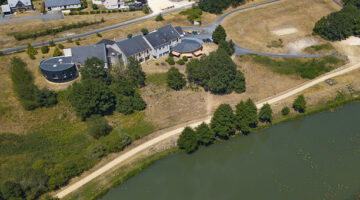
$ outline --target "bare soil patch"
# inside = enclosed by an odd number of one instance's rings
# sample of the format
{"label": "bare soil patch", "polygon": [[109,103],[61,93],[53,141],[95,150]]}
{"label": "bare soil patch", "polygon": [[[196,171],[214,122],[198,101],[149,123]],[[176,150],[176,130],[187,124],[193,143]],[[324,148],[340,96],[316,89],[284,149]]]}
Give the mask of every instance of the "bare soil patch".
{"label": "bare soil patch", "polygon": [[280,28],[272,31],[272,33],[273,33],[279,36],[282,36],[291,34],[296,33],[298,32],[297,28],[291,27],[287,28]]}
{"label": "bare soil patch", "polygon": [[306,48],[317,44],[320,43],[320,40],[316,38],[312,37],[305,37],[305,38],[293,41],[294,42],[289,42],[287,45],[288,50],[289,48],[289,54],[297,54],[301,53],[302,50]]}

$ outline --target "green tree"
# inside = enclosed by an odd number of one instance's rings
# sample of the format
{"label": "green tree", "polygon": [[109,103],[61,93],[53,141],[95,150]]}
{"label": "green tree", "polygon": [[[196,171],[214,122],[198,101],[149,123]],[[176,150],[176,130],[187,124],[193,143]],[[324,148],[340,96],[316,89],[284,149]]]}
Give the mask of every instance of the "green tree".
{"label": "green tree", "polygon": [[60,49],[64,49],[65,48],[63,44],[58,44],[58,48]]}
{"label": "green tree", "polygon": [[93,114],[99,114],[103,115],[109,113],[113,111],[115,107],[115,98],[113,94],[107,85],[101,81],[96,79],[89,79],[85,80],[82,80],[81,83],[74,83],[70,91],[69,100],[76,112],[78,116],[79,116],[84,120]]}
{"label": "green tree", "polygon": [[98,10],[99,7],[97,6],[99,5],[93,4],[92,5],[93,10]]}
{"label": "green tree", "polygon": [[141,31],[143,35],[147,35],[149,33],[148,29],[144,28],[142,28]]}
{"label": "green tree", "polygon": [[42,46],[41,49],[42,54],[47,54],[48,53],[50,49],[49,50],[49,46]]}
{"label": "green tree", "polygon": [[271,123],[272,119],[272,110],[270,105],[268,104],[264,104],[262,108],[260,110],[259,115],[259,119],[262,123],[263,122]]}
{"label": "green tree", "polygon": [[144,6],[142,10],[144,14],[149,14],[150,12],[150,8],[146,6],[145,7]]}
{"label": "green tree", "polygon": [[304,95],[300,95],[294,100],[293,105],[294,110],[299,111],[297,112],[304,113],[306,110],[306,101]]}
{"label": "green tree", "polygon": [[230,56],[234,54],[235,50],[235,45],[231,39],[229,42],[228,42],[224,40],[221,40],[219,43],[218,49],[219,48],[221,48],[225,50]]}
{"label": "green tree", "polygon": [[217,136],[224,139],[228,139],[230,135],[234,134],[236,129],[235,122],[235,116],[232,109],[231,109],[230,105],[226,104],[221,104],[216,110],[211,120],[211,128]]}
{"label": "green tree", "polygon": [[36,49],[30,44],[28,44],[27,47],[26,53],[28,54],[31,59],[35,59],[35,55],[39,54],[38,53]]}
{"label": "green tree", "polygon": [[56,46],[53,53],[53,57],[62,56],[63,54],[61,50],[57,47]]}
{"label": "green tree", "polygon": [[145,86],[145,82],[146,76],[142,69],[140,62],[135,58],[134,57],[130,57],[128,66],[127,67],[127,75],[130,80],[138,87],[142,87]]}
{"label": "green tree", "polygon": [[249,98],[245,103],[246,107],[247,107],[249,127],[254,128],[257,126],[258,122],[257,108],[254,102]]}
{"label": "green tree", "polygon": [[249,116],[248,110],[246,104],[243,102],[245,101],[240,101],[236,106],[235,116],[236,118],[236,125],[237,129],[243,133],[243,134],[247,134],[250,132],[249,121],[250,121]]}
{"label": "green tree", "polygon": [[218,25],[214,31],[212,35],[212,38],[216,44],[218,44],[222,41],[226,41],[225,40],[227,36],[225,29],[220,25]]}
{"label": "green tree", "polygon": [[130,39],[134,36],[132,34],[128,34],[127,37],[129,39]]}
{"label": "green tree", "polygon": [[87,127],[87,131],[93,138],[98,139],[101,137],[108,135],[112,128],[108,123],[108,121],[103,117],[99,115],[91,115],[86,121]]}
{"label": "green tree", "polygon": [[45,7],[45,3],[43,1],[41,4],[41,13],[45,14],[44,13],[46,12]]}
{"label": "green tree", "polygon": [[164,21],[164,19],[162,15],[160,14],[156,16],[158,17],[155,18],[155,21]]}
{"label": "green tree", "polygon": [[203,123],[200,125],[195,129],[197,137],[198,137],[199,143],[200,144],[204,145],[208,145],[212,143],[213,142],[215,138],[215,134],[214,133],[209,127],[206,123]]}
{"label": "green tree", "polygon": [[171,67],[167,73],[167,85],[171,88],[175,90],[180,90],[186,85],[186,81],[183,74],[179,72],[179,70],[177,68],[173,67]]}
{"label": "green tree", "polygon": [[289,107],[285,106],[281,111],[281,112],[283,116],[287,116],[290,112],[290,111]]}
{"label": "green tree", "polygon": [[105,62],[96,57],[93,57],[91,58],[86,59],[84,66],[80,70],[82,77],[83,80],[90,79],[98,79],[102,81],[107,83],[108,82],[110,77],[109,76],[108,70],[105,67]]}
{"label": "green tree", "polygon": [[195,151],[198,147],[198,140],[195,132],[192,128],[188,127],[186,127],[182,132],[178,140],[177,139],[177,144],[180,149],[184,149],[187,153],[191,153]]}
{"label": "green tree", "polygon": [[245,77],[243,73],[241,71],[237,70],[235,78],[233,82],[233,87],[235,92],[241,94],[239,93],[244,93],[246,90],[246,84]]}
{"label": "green tree", "polygon": [[10,181],[7,181],[3,182],[0,189],[1,189],[2,196],[6,199],[10,199],[8,200],[15,199],[24,199],[25,197],[24,191],[23,190],[20,185],[20,184]]}

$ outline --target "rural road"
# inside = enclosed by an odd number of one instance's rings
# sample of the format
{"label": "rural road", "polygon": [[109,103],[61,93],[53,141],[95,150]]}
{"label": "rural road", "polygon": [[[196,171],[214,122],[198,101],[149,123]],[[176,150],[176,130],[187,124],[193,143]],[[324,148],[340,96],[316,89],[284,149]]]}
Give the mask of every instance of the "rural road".
{"label": "rural road", "polygon": [[[78,189],[88,183],[92,180],[128,159],[137,154],[160,142],[165,140],[173,136],[180,134],[186,126],[194,128],[204,122],[206,123],[210,123],[211,117],[205,118],[207,119],[197,121],[187,125],[167,132],[144,143],[139,145],[131,150],[119,156],[118,157],[102,167],[85,177],[73,184],[63,189],[63,190],[56,194],[57,198],[62,198],[74,191]],[[282,93],[259,102],[256,104],[257,108],[261,108],[265,103],[273,104],[280,101],[292,96],[305,90],[328,79],[341,75],[345,74],[352,71],[360,68],[360,63],[355,64],[349,64],[321,76],[317,78],[304,83],[296,87]]]}
{"label": "rural road", "polygon": [[[54,43],[66,41],[70,39],[75,39],[87,36],[101,32],[102,32],[118,28],[123,26],[128,25],[147,20],[148,19],[156,17],[158,14],[159,13],[153,14],[152,14],[139,18],[131,20],[117,24],[110,26],[98,29],[84,33],[53,40]],[[24,50],[28,47],[26,46],[19,46],[17,47],[0,50],[2,53],[6,54],[15,52],[20,50]],[[192,6],[192,4],[188,5],[176,8],[161,12],[162,15],[167,14],[179,11],[188,8]],[[33,43],[32,46],[36,47],[40,47],[46,45],[47,45],[51,42],[50,41],[46,41],[46,42],[37,43]]]}

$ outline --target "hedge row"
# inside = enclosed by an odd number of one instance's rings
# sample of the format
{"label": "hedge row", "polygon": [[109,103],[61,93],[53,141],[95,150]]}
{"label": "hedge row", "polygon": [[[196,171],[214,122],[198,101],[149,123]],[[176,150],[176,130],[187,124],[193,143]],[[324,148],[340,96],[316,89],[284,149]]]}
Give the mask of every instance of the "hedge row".
{"label": "hedge row", "polygon": [[138,8],[132,7],[130,9],[122,10],[118,9],[120,10],[102,10],[86,11],[73,11],[69,13],[64,14],[67,16],[72,15],[80,15],[97,14],[103,14],[112,13],[125,12],[129,12],[138,11],[142,10],[142,8]]}
{"label": "hedge row", "polygon": [[59,27],[55,28],[49,28],[44,30],[33,32],[17,32],[12,34],[17,41],[28,39],[31,38],[35,39],[38,37],[40,37],[48,35],[55,35],[58,33],[62,32],[76,28],[80,28],[97,24],[104,23],[105,21],[106,20],[102,19],[99,21],[88,22],[84,21],[76,23],[68,24],[64,24]]}

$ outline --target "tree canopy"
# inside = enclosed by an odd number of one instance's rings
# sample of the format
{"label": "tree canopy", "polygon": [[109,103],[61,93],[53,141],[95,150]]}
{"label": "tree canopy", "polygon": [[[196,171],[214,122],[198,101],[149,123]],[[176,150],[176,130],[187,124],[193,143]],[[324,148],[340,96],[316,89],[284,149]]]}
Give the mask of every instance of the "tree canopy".
{"label": "tree canopy", "polygon": [[93,57],[86,60],[84,66],[80,70],[82,77],[82,79],[86,80],[87,79],[102,79],[100,80],[105,81],[109,78],[109,74],[107,69],[105,69],[105,64],[103,61],[96,57]]}
{"label": "tree canopy", "polygon": [[222,1],[216,0],[200,0],[199,3],[199,7],[204,11],[212,13],[218,14],[222,13],[223,10],[227,9],[230,5],[234,7],[235,7],[241,4],[245,3],[245,0],[220,0]]}
{"label": "tree canopy", "polygon": [[192,128],[188,127],[186,127],[182,132],[177,142],[180,149],[183,149],[188,153],[194,152],[198,147],[198,140],[195,134],[196,134],[194,130]]}
{"label": "tree canopy", "polygon": [[108,122],[105,118],[100,115],[92,115],[86,120],[87,124],[87,131],[93,138],[98,139],[103,136],[106,136],[112,129],[112,128],[108,123]]}
{"label": "tree canopy", "polygon": [[180,73],[178,69],[174,67],[171,67],[167,73],[167,83],[169,87],[175,90],[181,90],[186,84],[186,80],[184,79],[184,75],[181,73]]}
{"label": "tree canopy", "polygon": [[212,38],[215,43],[218,44],[222,41],[225,41],[227,36],[225,29],[220,25],[218,25],[214,31],[212,35]]}
{"label": "tree canopy", "polygon": [[235,134],[236,127],[235,124],[235,116],[229,104],[221,104],[216,110],[211,120],[211,128],[217,136],[224,139],[228,139],[231,135]]}
{"label": "tree canopy", "polygon": [[264,104],[262,108],[260,110],[259,115],[259,119],[262,123],[263,122],[271,123],[272,119],[272,110],[270,104]]}
{"label": "tree canopy", "polygon": [[205,90],[209,90],[215,94],[228,94],[236,89],[236,92],[241,92],[245,91],[245,78],[241,77],[242,73],[236,71],[236,65],[224,49],[219,49],[215,52],[211,52],[209,56],[204,55],[199,59],[192,59],[187,63],[186,68],[187,77],[189,81],[204,87]]}
{"label": "tree canopy", "polygon": [[202,123],[195,129],[196,133],[197,138],[198,136],[199,144],[206,145],[211,144],[213,141],[215,137],[215,135],[214,133],[207,124],[203,123]]}
{"label": "tree canopy", "polygon": [[306,111],[306,101],[304,95],[300,95],[294,100],[293,105],[294,110],[298,111],[298,112],[302,113]]}
{"label": "tree canopy", "polygon": [[4,181],[6,182],[2,183],[1,188],[0,187],[2,195],[6,200],[17,199],[24,199],[25,197],[24,191],[23,190],[20,185],[20,184],[10,181]]}

